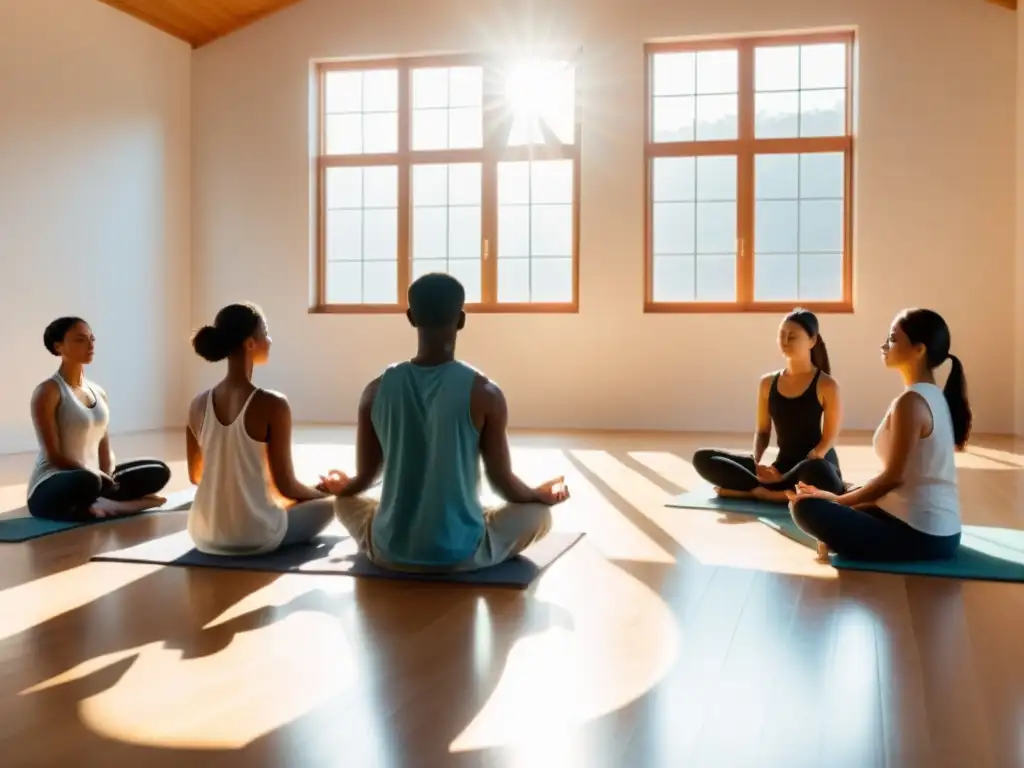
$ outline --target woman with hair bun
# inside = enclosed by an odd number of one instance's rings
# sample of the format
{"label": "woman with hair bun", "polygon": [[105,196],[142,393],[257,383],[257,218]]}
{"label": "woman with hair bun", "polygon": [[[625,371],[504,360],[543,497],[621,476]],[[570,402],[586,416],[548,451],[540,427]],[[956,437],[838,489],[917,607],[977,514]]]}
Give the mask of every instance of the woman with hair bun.
{"label": "woman with hair bun", "polygon": [[85,377],[85,366],[93,361],[96,337],[84,319],[70,316],[56,319],[44,330],[43,341],[47,351],[62,359],[59,368],[52,376],[37,386],[31,399],[31,414],[39,445],[39,453],[28,482],[27,504],[30,514],[37,517],[68,522],[84,522],[96,519],[135,513],[162,505],[166,499],[158,495],[170,480],[171,473],[168,465],[158,459],[142,459],[116,464],[108,432],[110,413],[108,397],[103,388]]}
{"label": "woman with hair bun", "polygon": [[288,545],[311,541],[333,520],[333,496],[302,484],[295,476],[292,457],[292,421],[289,403],[282,394],[254,386],[253,368],[268,361],[271,343],[266,320],[256,304],[230,304],[218,312],[213,324],[198,329],[191,342],[197,355],[210,362],[227,361],[226,375],[221,382],[196,397],[190,406],[186,438],[189,478],[198,487],[188,520],[188,531],[198,551],[215,555],[252,555],[266,553]]}

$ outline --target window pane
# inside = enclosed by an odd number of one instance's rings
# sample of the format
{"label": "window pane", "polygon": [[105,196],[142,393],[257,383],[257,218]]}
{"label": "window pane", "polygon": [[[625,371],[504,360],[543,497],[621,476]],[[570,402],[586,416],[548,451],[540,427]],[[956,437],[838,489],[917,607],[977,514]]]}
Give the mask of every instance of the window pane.
{"label": "window pane", "polygon": [[504,90],[505,108],[509,111],[518,130],[514,129],[509,138],[509,144],[513,146],[542,141],[543,134],[532,130],[532,126],[539,121],[545,124],[562,144],[571,144],[575,142],[576,100],[575,67],[571,62],[539,59],[529,59],[513,63],[504,73]]}
{"label": "window pane", "polygon": [[657,256],[653,259],[652,280],[652,288],[653,300],[659,302],[686,302],[693,301],[695,297],[696,274],[695,267],[695,256]]}
{"label": "window pane", "polygon": [[843,299],[843,271],[842,267],[843,261],[842,253],[820,253],[806,254],[799,256],[799,295],[801,299],[825,301],[838,301]]}
{"label": "window pane", "polygon": [[701,94],[734,94],[738,92],[738,52],[734,50],[722,50],[720,51],[701,51],[696,54],[696,93]]}
{"label": "window pane", "polygon": [[479,66],[462,66],[449,69],[449,106],[454,107],[481,106],[483,89],[483,69]]}
{"label": "window pane", "polygon": [[414,109],[431,108],[447,108],[449,101],[449,70],[445,68],[417,68],[412,71],[412,102]]}
{"label": "window pane", "polygon": [[412,113],[412,150],[436,150],[448,148],[448,111],[444,109],[414,109]]}
{"label": "window pane", "polygon": [[448,209],[448,258],[453,259],[473,259],[479,261],[481,256],[482,235],[481,230],[481,208],[477,206],[459,206]]}
{"label": "window pane", "polygon": [[691,203],[655,203],[653,207],[652,228],[653,255],[691,254],[695,252],[696,242],[695,204]]}
{"label": "window pane", "polygon": [[362,259],[362,210],[338,209],[328,211],[326,221],[326,257],[328,261],[345,260],[358,261]]}
{"label": "window pane", "polygon": [[755,52],[755,137],[760,138],[778,138],[840,136],[846,134],[847,46],[844,42],[781,47],[771,46],[758,48]]}
{"label": "window pane", "polygon": [[413,259],[447,259],[448,254],[447,207],[415,207],[413,214]]}
{"label": "window pane", "polygon": [[669,142],[692,141],[694,137],[696,107],[695,98],[687,96],[679,97],[656,97],[653,104],[652,135],[653,142]]}
{"label": "window pane", "polygon": [[416,259],[414,258],[412,262],[412,270],[411,279],[415,280],[424,275],[434,273],[447,273],[447,261],[443,259]]}
{"label": "window pane", "polygon": [[362,206],[363,188],[362,169],[349,167],[326,168],[326,205],[328,209],[347,208],[358,208]]}
{"label": "window pane", "polygon": [[536,258],[531,260],[531,274],[530,279],[531,298],[532,302],[549,303],[568,303],[572,301],[572,257],[567,258]]}
{"label": "window pane", "polygon": [[524,257],[530,255],[530,209],[528,205],[499,206],[498,235],[498,252],[500,257]]}
{"label": "window pane", "polygon": [[498,261],[497,287],[498,301],[504,303],[526,303],[530,301],[530,290],[531,286],[530,271],[530,258],[503,258]]}
{"label": "window pane", "polygon": [[652,95],[657,96],[691,95],[696,92],[696,55],[692,52],[679,52],[677,53],[660,53],[652,55]]}
{"label": "window pane", "polygon": [[843,291],[845,154],[833,152],[759,156],[755,157],[755,249],[754,294],[758,301],[841,300]]}
{"label": "window pane", "polygon": [[362,304],[362,262],[328,262],[326,270],[325,292],[327,304]]}
{"label": "window pane", "polygon": [[368,209],[363,211],[363,260],[397,260],[397,209]]}
{"label": "window pane", "polygon": [[832,88],[845,88],[847,83],[847,46],[842,43],[827,43],[803,45],[800,52],[800,88],[805,89]]}
{"label": "window pane", "polygon": [[412,205],[419,206],[446,205],[448,201],[448,186],[449,166],[442,164],[421,164],[413,167],[412,184]]}
{"label": "window pane", "polygon": [[800,296],[798,271],[799,255],[795,253],[784,253],[774,254],[764,253],[757,256],[754,273],[754,287],[755,299],[761,301],[788,301]]}
{"label": "window pane", "polygon": [[483,143],[483,126],[482,109],[477,107],[451,109],[448,113],[449,127],[448,148],[456,149],[465,148],[480,148]]}
{"label": "window pane", "polygon": [[448,166],[448,190],[449,200],[452,205],[479,205],[481,201],[482,187],[481,163],[460,163]]}
{"label": "window pane", "polygon": [[696,252],[704,254],[714,254],[735,253],[737,237],[736,206],[734,202],[721,202],[709,203],[697,202],[696,207]]}
{"label": "window pane", "polygon": [[696,97],[696,124],[695,133],[697,141],[737,139],[738,134],[738,95],[710,95]]}
{"label": "window pane", "polygon": [[381,70],[369,70],[364,73],[363,80],[363,112],[397,112],[399,107],[398,102],[398,72],[394,69],[383,69]]}
{"label": "window pane", "polygon": [[652,197],[655,202],[677,202],[694,200],[696,192],[696,158],[686,157],[679,158],[670,157],[666,158],[653,158],[652,163]]}
{"label": "window pane", "polygon": [[737,161],[735,156],[705,156],[696,159],[696,199],[700,201],[735,201],[737,186]]}
{"label": "window pane", "polygon": [[[572,301],[572,279],[574,248],[575,209],[574,198],[574,166],[571,160],[498,163],[498,301],[568,302]],[[502,287],[503,280],[512,280],[512,286]],[[506,262],[522,262],[505,267]]]}
{"label": "window pane", "polygon": [[696,260],[696,300],[714,302],[730,302],[736,300],[736,260],[734,254],[714,255],[697,255]]}
{"label": "window pane", "polygon": [[380,304],[391,304],[397,302],[397,261],[368,261],[363,264],[363,303]]}
{"label": "window pane", "polygon": [[[397,168],[393,166],[373,166],[363,169],[363,187],[364,205],[369,208],[382,207],[397,208],[398,202],[398,175]],[[343,169],[347,170],[360,170],[358,169]]]}
{"label": "window pane", "polygon": [[397,69],[356,71],[328,71],[324,78],[324,119],[325,141],[324,151],[329,154],[389,153],[397,151],[398,139],[397,133],[398,83]]}

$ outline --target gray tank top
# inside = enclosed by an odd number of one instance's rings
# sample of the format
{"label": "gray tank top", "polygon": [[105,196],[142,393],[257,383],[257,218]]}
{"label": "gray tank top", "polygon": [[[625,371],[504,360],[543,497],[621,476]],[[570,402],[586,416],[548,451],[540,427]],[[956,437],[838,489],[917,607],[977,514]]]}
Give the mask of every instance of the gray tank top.
{"label": "gray tank top", "polygon": [[[77,398],[69,385],[58,372],[52,378],[60,389],[60,398],[56,412],[56,422],[61,452],[68,458],[90,469],[99,470],[99,446],[107,430],[109,419],[109,412],[105,399],[99,395],[99,388],[84,380],[84,388],[92,394],[94,405],[89,408]],[[37,486],[46,479],[61,471],[50,463],[41,447],[29,480],[27,496],[30,497]]]}

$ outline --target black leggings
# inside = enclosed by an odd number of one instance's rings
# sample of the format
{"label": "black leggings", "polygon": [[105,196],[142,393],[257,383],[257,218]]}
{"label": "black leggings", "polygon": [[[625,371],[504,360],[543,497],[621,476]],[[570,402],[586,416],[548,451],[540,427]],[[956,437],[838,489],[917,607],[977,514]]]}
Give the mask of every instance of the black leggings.
{"label": "black leggings", "polygon": [[874,506],[849,507],[830,500],[818,498],[803,498],[792,504],[792,517],[799,528],[812,537],[828,546],[829,550],[842,557],[859,560],[892,561],[948,559],[957,552],[961,537],[959,533],[948,536],[935,536],[918,531],[899,519]]}
{"label": "black leggings", "polygon": [[759,487],[772,491],[793,490],[799,481],[832,493],[843,493],[845,488],[837,467],[826,459],[804,459],[782,475],[778,481],[763,483],[756,477],[756,463],[752,456],[731,453],[715,449],[702,449],[695,452],[692,462],[694,468],[702,478],[716,487],[739,492],[750,492]]}
{"label": "black leggings", "polygon": [[64,470],[45,479],[34,490],[28,500],[28,508],[31,515],[58,521],[73,522],[89,521],[95,519],[90,513],[90,507],[101,497],[114,501],[130,501],[158,493],[169,483],[171,472],[167,464],[155,459],[141,459],[118,464],[111,475],[117,484],[116,488],[108,486],[93,472],[83,469]]}

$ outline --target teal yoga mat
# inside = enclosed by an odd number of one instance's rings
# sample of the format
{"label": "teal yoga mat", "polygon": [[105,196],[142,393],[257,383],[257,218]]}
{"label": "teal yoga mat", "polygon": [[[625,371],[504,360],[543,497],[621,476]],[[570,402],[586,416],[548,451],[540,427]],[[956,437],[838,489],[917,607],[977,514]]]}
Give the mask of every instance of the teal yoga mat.
{"label": "teal yoga mat", "polygon": [[18,543],[60,532],[85,526],[109,523],[155,512],[186,510],[190,508],[194,495],[194,488],[167,495],[167,501],[163,506],[136,514],[112,518],[106,518],[88,522],[61,522],[31,516],[26,508],[22,507],[0,516],[0,543]]}
{"label": "teal yoga mat", "polygon": [[[974,580],[1014,582],[1024,582],[1024,530],[979,526],[964,526],[958,554],[951,559],[939,561],[884,562],[851,560],[833,555],[830,559],[833,566],[841,570],[854,570],[909,575],[917,575]],[[763,516],[759,521],[812,549],[816,548],[816,542],[800,530],[790,518],[771,517]]]}
{"label": "teal yoga mat", "polygon": [[789,516],[788,503],[774,503],[751,498],[747,499],[741,499],[717,496],[711,487],[702,487],[674,497],[667,502],[666,506],[674,508],[705,509],[767,517]]}
{"label": "teal yoga mat", "polygon": [[195,549],[187,532],[177,533],[121,550],[109,551],[93,556],[92,560],[103,561],[164,564],[169,566],[196,567],[311,574],[323,574],[411,581],[427,581],[525,588],[583,537],[582,533],[555,531],[528,548],[519,556],[498,565],[471,572],[449,573],[407,573],[392,571],[375,565],[357,551],[354,542],[348,536],[322,535],[309,544],[290,546],[261,556],[219,556],[203,554]]}

